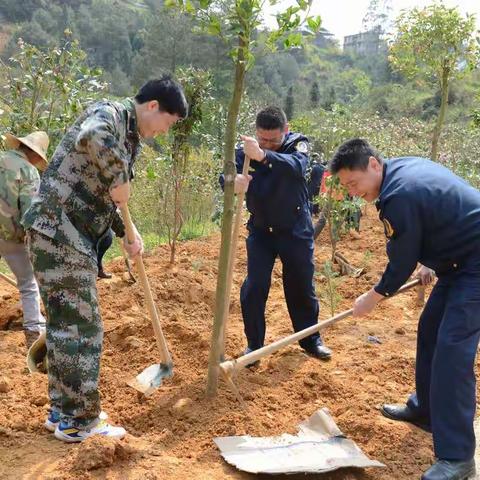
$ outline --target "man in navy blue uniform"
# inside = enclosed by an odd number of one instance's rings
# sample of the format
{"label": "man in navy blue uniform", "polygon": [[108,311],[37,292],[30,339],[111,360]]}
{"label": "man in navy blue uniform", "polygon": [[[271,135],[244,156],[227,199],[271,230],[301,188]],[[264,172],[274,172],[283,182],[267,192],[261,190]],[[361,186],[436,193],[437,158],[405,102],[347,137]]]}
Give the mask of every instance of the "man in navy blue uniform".
{"label": "man in navy blue uniform", "polygon": [[475,449],[474,420],[476,401],[474,365],[480,334],[480,192],[444,167],[427,159],[408,157],[385,160],[363,139],[353,139],[343,144],[334,155],[331,164],[331,172],[337,175],[350,194],[375,202],[387,236],[388,264],[378,284],[368,292],[357,298],[354,304],[354,316],[362,316],[370,313],[380,299],[394,294],[415,270],[418,261],[421,265],[418,275],[425,284],[431,280],[431,268],[437,274],[438,280],[420,317],[418,329],[416,369],[416,390],[404,405],[384,405],[381,412],[388,418],[412,423],[433,433],[434,450],[437,462],[422,476],[422,480],[461,480],[469,478],[475,473],[474,453]]}
{"label": "man in navy blue uniform", "polygon": [[[235,192],[246,191],[246,204],[251,215],[248,223],[247,254],[248,272],[241,289],[241,305],[248,346],[245,353],[261,348],[264,344],[265,334],[265,308],[271,283],[271,273],[277,256],[282,260],[284,293],[295,332],[318,323],[319,306],[314,287],[313,234],[306,180],[306,171],[308,163],[308,139],[301,134],[289,132],[285,113],[278,107],[269,107],[258,113],[256,120],[256,138],[242,136],[245,145],[236,152],[237,175],[235,181]],[[322,342],[318,332],[300,341],[301,347],[309,354],[320,359],[329,359],[332,353]],[[245,154],[251,159],[250,176],[241,175]]]}

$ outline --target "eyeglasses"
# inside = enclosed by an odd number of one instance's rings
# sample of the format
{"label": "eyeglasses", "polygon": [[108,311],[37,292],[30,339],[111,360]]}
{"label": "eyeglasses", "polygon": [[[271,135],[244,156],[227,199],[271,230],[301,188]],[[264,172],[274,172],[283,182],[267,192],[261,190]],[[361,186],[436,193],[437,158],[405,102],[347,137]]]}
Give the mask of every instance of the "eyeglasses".
{"label": "eyeglasses", "polygon": [[259,143],[265,145],[265,144],[274,145],[280,145],[284,142],[285,136],[286,135],[281,135],[280,137],[272,138],[267,138],[260,136],[257,135],[257,139]]}

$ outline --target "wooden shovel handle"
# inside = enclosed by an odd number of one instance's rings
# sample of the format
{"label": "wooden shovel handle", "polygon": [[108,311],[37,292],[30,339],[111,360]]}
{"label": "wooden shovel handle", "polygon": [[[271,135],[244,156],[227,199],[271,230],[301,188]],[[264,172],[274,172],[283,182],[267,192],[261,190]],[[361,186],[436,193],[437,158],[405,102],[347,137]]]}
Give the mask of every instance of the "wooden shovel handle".
{"label": "wooden shovel handle", "polygon": [[[227,333],[228,320],[230,305],[231,290],[233,281],[233,275],[240,230],[242,223],[243,204],[245,197],[245,192],[242,192],[236,195],[236,210],[234,223],[231,240],[232,241],[229,258],[227,276],[225,299],[224,315],[222,323],[223,327],[222,338],[223,336],[222,346],[220,354],[224,356],[225,345]],[[250,163],[250,158],[245,155],[242,172],[242,175],[248,175]]]}
{"label": "wooden shovel handle", "polygon": [[15,280],[8,276],[0,272],[0,278],[3,278],[6,282],[15,287],[18,287],[17,283]]}
{"label": "wooden shovel handle", "polygon": [[[144,292],[147,309],[150,316],[160,354],[161,361],[165,364],[170,365],[172,361],[165,338],[163,333],[155,304],[152,295],[148,279],[146,273],[142,255],[140,253],[135,260],[139,276]],[[127,239],[129,243],[134,243],[136,238],[135,232],[129,211],[128,206],[121,207],[121,211],[125,227]]]}
{"label": "wooden shovel handle", "polygon": [[[237,359],[221,363],[220,366],[223,370],[228,371],[237,370],[262,358],[267,355],[275,352],[285,346],[289,345],[323,329],[349,316],[353,313],[353,309],[349,309],[334,316],[324,321],[318,323],[298,332],[252,352]],[[395,294],[396,295],[406,291],[416,286],[420,283],[420,280],[416,279],[402,286]],[[383,301],[392,297],[384,297],[379,301]]]}

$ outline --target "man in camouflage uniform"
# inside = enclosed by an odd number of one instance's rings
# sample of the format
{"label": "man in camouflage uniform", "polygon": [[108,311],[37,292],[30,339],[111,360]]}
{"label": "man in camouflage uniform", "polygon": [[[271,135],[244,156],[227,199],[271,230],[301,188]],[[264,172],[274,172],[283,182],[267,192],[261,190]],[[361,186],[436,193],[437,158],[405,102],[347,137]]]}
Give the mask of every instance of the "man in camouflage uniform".
{"label": "man in camouflage uniform", "polygon": [[30,206],[33,197],[37,192],[40,182],[40,176],[37,169],[44,170],[47,166],[46,152],[50,140],[45,132],[38,131],[24,137],[16,137],[11,134],[6,134],[6,146],[11,149],[0,154],[0,255],[4,259],[15,276],[20,293],[23,311],[23,324],[27,350],[38,337],[41,331],[45,329],[45,320],[40,311],[40,296],[25,242],[25,232],[20,222],[23,215]]}
{"label": "man in camouflage uniform", "polygon": [[68,442],[79,442],[94,434],[102,434],[121,439],[126,433],[124,429],[107,424],[101,414],[98,383],[103,334],[103,327],[99,311],[96,286],[97,270],[97,245],[111,227],[118,236],[123,237],[126,250],[132,258],[142,251],[142,241],[138,233],[133,244],[127,242],[122,221],[116,208],[127,203],[130,192],[129,182],[133,164],[140,150],[140,137],[151,138],[168,131],[173,124],[187,115],[187,105],[181,87],[168,77],[147,82],[133,99],[127,99],[120,103],[107,101],[96,103],[89,107],[68,130],[56,150],[49,167],[42,178],[39,194],[24,217],[24,226],[28,229],[32,261],[47,313],[47,338],[49,390],[51,409],[45,425],[58,439]]}

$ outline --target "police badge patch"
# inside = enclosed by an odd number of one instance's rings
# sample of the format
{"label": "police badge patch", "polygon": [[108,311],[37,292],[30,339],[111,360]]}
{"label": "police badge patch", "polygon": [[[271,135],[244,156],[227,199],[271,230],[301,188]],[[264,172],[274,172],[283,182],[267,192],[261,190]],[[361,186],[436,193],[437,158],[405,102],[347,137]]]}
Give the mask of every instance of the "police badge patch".
{"label": "police badge patch", "polygon": [[392,238],[395,233],[395,232],[391,224],[388,220],[384,218],[382,221],[384,225],[384,229],[386,237],[390,239],[391,238]]}
{"label": "police badge patch", "polygon": [[295,147],[298,152],[303,153],[308,153],[309,147],[307,142],[301,141],[302,142],[298,142]]}

